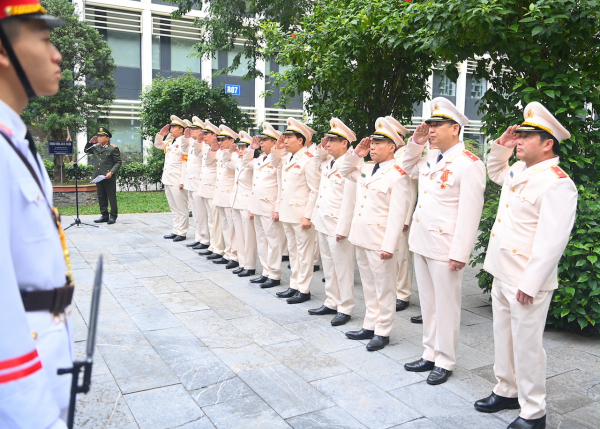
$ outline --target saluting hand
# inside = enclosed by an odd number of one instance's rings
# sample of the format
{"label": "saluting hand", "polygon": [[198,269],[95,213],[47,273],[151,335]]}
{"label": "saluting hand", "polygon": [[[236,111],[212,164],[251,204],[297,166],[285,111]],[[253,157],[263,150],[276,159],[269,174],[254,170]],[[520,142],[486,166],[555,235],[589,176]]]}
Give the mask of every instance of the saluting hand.
{"label": "saluting hand", "polygon": [[229,148],[229,152],[232,153],[239,151],[238,150],[238,146],[235,144],[231,144],[231,146]]}
{"label": "saluting hand", "polygon": [[414,134],[413,133],[412,139],[416,144],[423,145],[427,142],[429,138],[429,134],[430,126],[425,123],[420,124],[422,125],[417,126],[417,127]]}
{"label": "saluting hand", "polygon": [[364,158],[369,152],[371,144],[372,139],[370,138],[363,138],[361,141],[354,150],[354,152],[357,156],[362,157]]}
{"label": "saluting hand", "polygon": [[214,137],[211,143],[210,142],[211,147],[211,151],[216,152],[219,148],[219,144],[217,139],[215,138]]}
{"label": "saluting hand", "polygon": [[95,135],[91,138],[90,143],[92,144],[96,144],[98,141],[98,137]]}
{"label": "saluting hand", "polygon": [[191,137],[191,130],[190,128],[186,128],[184,131],[184,137],[188,139]]}
{"label": "saluting hand", "polygon": [[508,148],[512,148],[516,147],[519,136],[515,131],[519,128],[519,125],[515,125],[509,127],[502,135],[497,141],[497,143]]}
{"label": "saluting hand", "polygon": [[254,136],[252,140],[252,144],[251,142],[250,147],[252,150],[255,150],[259,148],[260,146],[260,139],[258,136]]}
{"label": "saluting hand", "polygon": [[285,149],[285,136],[282,134],[278,139],[276,143],[276,149],[282,150],[280,149]]}
{"label": "saluting hand", "polygon": [[169,131],[170,126],[169,125],[165,125],[159,132],[158,134],[163,136],[167,136]]}
{"label": "saluting hand", "polygon": [[321,145],[320,143],[319,149],[320,149],[324,150],[329,140],[329,138],[327,137],[323,137],[321,140]]}

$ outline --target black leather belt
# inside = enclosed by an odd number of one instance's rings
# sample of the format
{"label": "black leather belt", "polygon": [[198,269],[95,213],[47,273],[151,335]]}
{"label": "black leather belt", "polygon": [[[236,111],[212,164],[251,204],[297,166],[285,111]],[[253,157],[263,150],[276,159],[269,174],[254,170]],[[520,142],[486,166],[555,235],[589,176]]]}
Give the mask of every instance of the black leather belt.
{"label": "black leather belt", "polygon": [[74,286],[64,286],[55,289],[38,291],[20,291],[25,310],[26,312],[41,311],[48,311],[56,315],[63,313],[66,307],[71,304],[74,291]]}

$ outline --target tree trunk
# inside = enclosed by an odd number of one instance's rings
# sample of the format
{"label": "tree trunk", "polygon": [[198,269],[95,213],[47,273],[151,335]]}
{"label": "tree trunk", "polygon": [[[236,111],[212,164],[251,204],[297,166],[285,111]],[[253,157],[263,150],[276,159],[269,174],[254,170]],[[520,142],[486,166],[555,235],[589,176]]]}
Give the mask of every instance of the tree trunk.
{"label": "tree trunk", "polygon": [[[64,182],[66,179],[65,168],[63,160],[63,156],[59,155],[54,155],[54,162],[53,181],[57,184]],[[62,172],[62,177],[61,175]]]}

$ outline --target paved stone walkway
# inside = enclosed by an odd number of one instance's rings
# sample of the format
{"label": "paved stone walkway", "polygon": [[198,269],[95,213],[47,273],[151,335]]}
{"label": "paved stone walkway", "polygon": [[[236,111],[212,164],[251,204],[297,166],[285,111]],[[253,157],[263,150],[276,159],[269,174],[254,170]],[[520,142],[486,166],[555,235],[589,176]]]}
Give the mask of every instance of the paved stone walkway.
{"label": "paved stone walkway", "polygon": [[[420,357],[422,328],[409,322],[411,316],[420,314],[418,292],[413,295],[410,308],[397,314],[390,345],[380,352],[367,352],[363,343],[345,339],[344,332],[361,326],[364,306],[360,277],[356,276],[355,293],[358,301],[351,323],[334,329],[329,323],[331,316],[309,316],[306,309],[320,306],[325,298],[321,272],[315,273],[312,286],[313,300],[299,305],[288,305],[274,294],[288,285],[262,290],[177,243],[161,238],[171,230],[171,214],[120,215],[117,225],[96,227],[73,227],[67,231],[76,285],[74,320],[77,356],[83,358],[92,285],[96,261],[101,252],[105,260],[103,296],[91,393],[78,397],[76,428],[304,428],[505,428],[518,414],[517,410],[488,415],[475,412],[472,402],[489,394],[494,386],[491,306],[477,286],[474,269],[467,270],[463,290],[463,308],[457,371],[443,386],[430,386],[424,381],[426,374],[406,373],[402,364]],[[548,406],[549,428],[599,428],[600,344],[599,338],[584,338],[562,332],[548,331],[544,337],[548,358]],[[286,263],[283,280],[290,278]],[[66,216],[63,221],[66,226],[73,220]],[[83,216],[83,220],[91,223],[92,216]]]}

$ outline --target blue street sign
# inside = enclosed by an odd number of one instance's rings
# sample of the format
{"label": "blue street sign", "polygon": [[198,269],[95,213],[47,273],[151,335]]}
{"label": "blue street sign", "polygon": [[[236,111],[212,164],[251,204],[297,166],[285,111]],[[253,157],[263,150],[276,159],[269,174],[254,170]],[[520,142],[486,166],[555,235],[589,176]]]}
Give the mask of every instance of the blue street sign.
{"label": "blue street sign", "polygon": [[239,85],[234,85],[226,84],[225,86],[225,90],[226,94],[230,94],[233,96],[241,96],[241,86]]}
{"label": "blue street sign", "polygon": [[73,141],[48,141],[49,154],[54,155],[69,155],[73,154]]}

